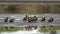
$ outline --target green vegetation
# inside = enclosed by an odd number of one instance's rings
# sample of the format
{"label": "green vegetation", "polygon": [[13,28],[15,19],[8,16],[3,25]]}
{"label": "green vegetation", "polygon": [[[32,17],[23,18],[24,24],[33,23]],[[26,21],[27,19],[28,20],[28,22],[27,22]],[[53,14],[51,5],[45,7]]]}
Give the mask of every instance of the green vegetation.
{"label": "green vegetation", "polygon": [[47,13],[56,14],[60,14],[60,5],[56,5],[56,4],[51,5],[45,4],[46,5],[36,4],[21,4],[13,5],[1,4],[0,7],[0,13],[23,13],[27,14],[25,13],[32,14],[36,14]]}
{"label": "green vegetation", "polygon": [[56,30],[60,30],[60,26],[52,26],[54,27],[50,26],[41,27],[43,26],[39,27],[41,29],[38,31],[43,32],[47,32],[52,30],[52,29]]}
{"label": "green vegetation", "polygon": [[[56,30],[60,30],[60,26],[39,26],[39,31],[42,32],[48,32],[52,30],[52,29],[56,31]],[[7,27],[4,27],[0,26],[0,32],[8,31],[9,32],[15,31],[22,30],[25,28],[23,27],[8,27],[8,30]]]}
{"label": "green vegetation", "polygon": [[23,30],[23,27],[8,27],[8,29],[4,27],[0,27],[0,32],[9,31],[14,31]]}

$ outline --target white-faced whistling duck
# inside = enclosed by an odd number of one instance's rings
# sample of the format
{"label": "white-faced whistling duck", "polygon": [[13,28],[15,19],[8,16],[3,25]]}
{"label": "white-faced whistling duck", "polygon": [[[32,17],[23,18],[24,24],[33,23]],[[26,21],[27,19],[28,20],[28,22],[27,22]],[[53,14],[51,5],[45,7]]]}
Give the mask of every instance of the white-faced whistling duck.
{"label": "white-faced whistling duck", "polygon": [[15,18],[11,19],[9,21],[10,23],[15,21]]}
{"label": "white-faced whistling duck", "polygon": [[53,22],[53,17],[50,17],[48,21],[49,22]]}
{"label": "white-faced whistling duck", "polygon": [[33,21],[37,21],[38,19],[35,15],[32,20]]}
{"label": "white-faced whistling duck", "polygon": [[4,22],[8,22],[8,17],[6,17],[4,21]]}
{"label": "white-faced whistling duck", "polygon": [[25,15],[27,16],[23,18],[23,21],[28,21],[28,15]]}
{"label": "white-faced whistling duck", "polygon": [[32,22],[32,17],[28,17],[28,22],[32,23],[30,22]]}
{"label": "white-faced whistling duck", "polygon": [[41,21],[45,21],[45,17],[43,17],[42,16]]}

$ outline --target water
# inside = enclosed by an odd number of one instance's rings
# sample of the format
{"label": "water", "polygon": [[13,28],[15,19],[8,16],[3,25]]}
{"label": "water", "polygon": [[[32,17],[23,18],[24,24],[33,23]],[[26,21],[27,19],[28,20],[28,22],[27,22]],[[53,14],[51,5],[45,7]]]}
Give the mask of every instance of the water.
{"label": "water", "polygon": [[[38,30],[26,31],[26,30],[20,30],[15,32],[2,32],[0,34],[49,34],[50,32],[44,32],[44,33],[43,32],[40,32]],[[59,24],[60,23],[60,19],[59,18],[60,18],[60,14],[39,14],[39,15],[36,15],[39,19],[40,17],[45,16],[46,18],[49,18],[49,17],[53,16],[55,20],[54,21],[54,22]],[[4,14],[3,15],[1,14],[0,16],[1,16],[0,18],[3,18],[9,16],[9,17],[13,17],[16,18],[17,20],[21,18],[22,19],[25,16],[25,14],[18,14],[16,15],[16,14],[6,14],[5,15]],[[40,25],[40,24],[42,25],[41,23],[31,23],[31,24],[34,24],[34,25]],[[60,30],[57,30],[57,34],[60,34]],[[20,24],[18,23],[20,25],[24,25],[25,24],[25,22]],[[26,23],[27,24],[29,25],[30,23]],[[13,25],[14,23],[13,24],[10,24],[10,25]],[[31,16],[30,14],[29,16]],[[34,15],[32,15],[33,17]],[[47,21],[46,21],[47,22]],[[16,24],[17,24],[17,23]],[[47,23],[46,23],[47,24]],[[1,25],[1,24],[0,24]],[[9,24],[8,25],[9,25]],[[55,24],[56,25],[56,24]]]}
{"label": "water", "polygon": [[[55,26],[60,25],[60,14],[27,14],[29,16],[33,17],[35,15],[39,18],[37,22],[38,23],[33,23],[23,22],[23,20],[22,20],[25,16],[26,14],[0,14],[0,25],[3,26],[7,26],[5,25],[12,26],[24,26],[27,25],[25,26],[31,25],[29,26],[33,25],[31,26],[37,26],[48,25],[46,26],[50,25],[54,25]],[[4,22],[4,18],[8,17],[7,16],[10,18],[15,18],[15,21],[18,23],[13,23],[11,24],[12,23],[7,24],[1,23]],[[52,15],[54,19],[53,23],[49,23],[48,20],[51,16],[52,18]],[[41,22],[40,19],[42,17],[45,16],[46,20],[47,21]]]}
{"label": "water", "polygon": [[48,34],[48,32],[45,33],[34,30],[32,31],[22,31],[10,32],[4,32],[0,33],[1,34]]}
{"label": "water", "polygon": [[[19,30],[21,31],[11,32],[1,32],[0,34],[50,34],[50,32],[40,32],[36,30],[30,31],[29,31],[21,30],[23,31]],[[60,30],[57,30],[57,34],[60,34]]]}
{"label": "water", "polygon": [[[39,29],[38,27],[35,31],[35,29],[29,30],[22,30],[11,32],[5,31],[7,32],[0,32],[0,34],[50,34],[51,31],[46,32],[42,32],[38,31]],[[56,34],[60,34],[60,30],[56,30]]]}

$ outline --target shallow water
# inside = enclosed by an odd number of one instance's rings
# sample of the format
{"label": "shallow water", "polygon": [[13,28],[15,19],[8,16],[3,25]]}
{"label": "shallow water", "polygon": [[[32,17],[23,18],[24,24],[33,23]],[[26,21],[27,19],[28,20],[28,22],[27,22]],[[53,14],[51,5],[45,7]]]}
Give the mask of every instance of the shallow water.
{"label": "shallow water", "polygon": [[13,32],[1,32],[0,34],[49,34],[49,32],[45,32],[45,33],[37,31],[40,29],[38,27],[35,31],[35,29],[29,30],[21,30]]}
{"label": "shallow water", "polygon": [[[18,30],[20,31],[10,32],[1,32],[0,34],[50,34],[50,32],[40,32],[36,30],[31,30],[33,31],[29,30],[31,31],[23,30]],[[56,34],[60,34],[60,30],[55,31],[58,33]]]}
{"label": "shallow water", "polygon": [[4,32],[0,33],[1,34],[49,34],[47,31],[46,33],[35,31],[37,30],[32,30],[34,31],[22,31],[10,32]]}
{"label": "shallow water", "polygon": [[[27,14],[29,16],[33,17],[35,15],[39,18],[37,22],[38,23],[33,23],[23,22],[23,18],[24,18],[26,14],[4,14],[0,14],[0,26],[8,26],[6,25],[11,26],[26,26],[24,25],[29,26],[27,25],[34,26],[43,26],[46,25],[44,26],[48,25],[46,26],[51,25],[57,26],[60,25],[60,14]],[[4,24],[4,17],[5,19],[8,15],[9,19],[11,18],[15,18],[15,22],[13,23]],[[48,22],[48,19],[53,16],[54,20],[52,23]],[[43,15],[46,19],[46,21],[42,22],[40,20],[41,17],[43,17]],[[2,24],[2,22],[3,22],[3,23]],[[16,24],[16,22],[17,22],[17,23]]]}

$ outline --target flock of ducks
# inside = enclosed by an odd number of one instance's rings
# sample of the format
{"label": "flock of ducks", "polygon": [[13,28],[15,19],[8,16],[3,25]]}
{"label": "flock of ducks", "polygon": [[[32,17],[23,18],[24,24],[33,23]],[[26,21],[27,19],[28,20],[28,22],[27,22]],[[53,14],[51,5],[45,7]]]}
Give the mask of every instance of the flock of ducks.
{"label": "flock of ducks", "polygon": [[35,16],[33,17],[28,17],[28,15],[25,15],[27,16],[23,18],[23,21],[27,21],[31,23],[31,22],[35,22],[39,19]]}
{"label": "flock of ducks", "polygon": [[[34,16],[33,17],[29,17],[27,14],[23,19],[23,21],[27,21],[31,23],[34,22],[36,22],[38,19],[38,17]],[[8,20],[9,18],[7,16],[4,20],[4,22],[8,22],[9,21],[11,23],[13,23],[15,20],[15,18],[13,18],[9,20]],[[26,26],[28,27],[23,27],[27,30],[28,30],[32,28],[37,29],[39,27],[35,26]],[[48,20],[48,22],[53,22],[54,18],[53,20],[53,17],[50,17]],[[47,18],[43,17],[42,16],[41,21],[45,21],[46,19]],[[8,29],[8,27],[4,27],[6,28],[7,31]],[[44,28],[45,28],[45,26],[41,26]],[[12,26],[11,28],[13,28]]]}
{"label": "flock of ducks", "polygon": [[13,18],[9,20],[8,19],[8,17],[6,17],[4,21],[4,22],[8,22],[9,21],[10,23],[15,21],[15,18]]}
{"label": "flock of ducks", "polygon": [[[38,19],[39,18],[35,16],[33,17],[29,17],[27,14],[23,19],[23,21],[27,21],[31,23],[34,22],[36,22]],[[9,21],[11,23],[12,21],[12,24],[15,20],[15,18],[13,18],[9,20],[8,20],[8,18],[7,16],[4,20],[4,22],[8,22]],[[48,20],[48,22],[53,22],[54,18],[53,20],[53,17],[50,17]],[[40,21],[45,21],[47,19],[44,17],[42,17]]]}
{"label": "flock of ducks", "polygon": [[[48,22],[53,22],[54,18],[53,20],[53,17],[50,17],[48,20]],[[42,16],[41,21],[45,21],[46,19],[47,18],[43,17]]]}
{"label": "flock of ducks", "polygon": [[[36,22],[38,19],[39,18],[35,16],[33,17],[28,17],[28,15],[25,16],[27,17],[24,17],[23,21],[27,21],[31,23],[32,22]],[[54,18],[53,20],[53,17],[50,17],[48,20],[48,22],[53,22]],[[45,21],[46,19],[47,18],[43,17],[42,16],[41,21]]]}

